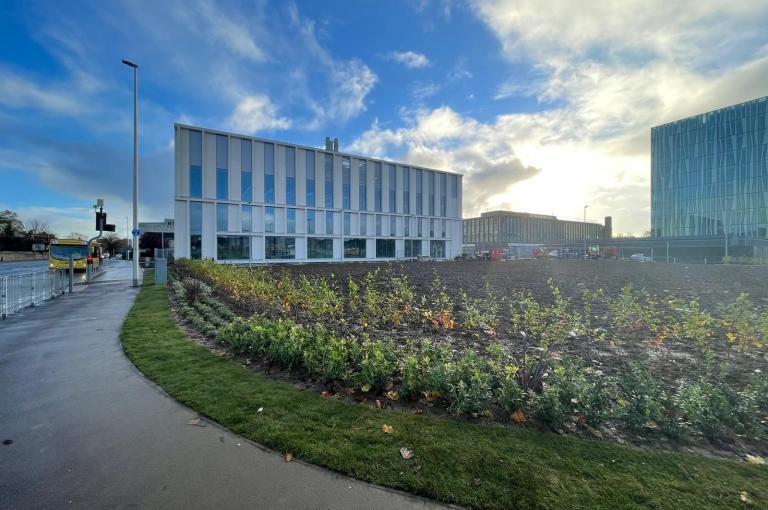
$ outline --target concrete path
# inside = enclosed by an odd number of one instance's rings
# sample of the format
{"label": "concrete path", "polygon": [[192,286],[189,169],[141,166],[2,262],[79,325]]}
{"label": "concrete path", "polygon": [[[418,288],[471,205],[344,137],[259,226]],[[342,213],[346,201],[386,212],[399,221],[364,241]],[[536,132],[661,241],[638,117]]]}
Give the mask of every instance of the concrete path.
{"label": "concrete path", "polygon": [[197,415],[166,396],[140,374],[122,352],[119,341],[119,329],[137,293],[119,274],[130,275],[127,264],[116,264],[110,278],[0,322],[0,508],[125,508],[374,509],[438,508],[434,503],[350,479],[297,461],[286,463],[280,455],[263,449],[209,422],[204,427],[187,425]]}

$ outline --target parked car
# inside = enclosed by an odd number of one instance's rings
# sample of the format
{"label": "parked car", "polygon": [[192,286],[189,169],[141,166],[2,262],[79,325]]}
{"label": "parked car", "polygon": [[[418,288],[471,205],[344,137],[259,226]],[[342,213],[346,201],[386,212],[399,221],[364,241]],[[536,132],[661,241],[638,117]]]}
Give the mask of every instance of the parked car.
{"label": "parked car", "polygon": [[653,258],[651,257],[641,253],[637,253],[630,256],[630,260],[640,262],[653,262]]}

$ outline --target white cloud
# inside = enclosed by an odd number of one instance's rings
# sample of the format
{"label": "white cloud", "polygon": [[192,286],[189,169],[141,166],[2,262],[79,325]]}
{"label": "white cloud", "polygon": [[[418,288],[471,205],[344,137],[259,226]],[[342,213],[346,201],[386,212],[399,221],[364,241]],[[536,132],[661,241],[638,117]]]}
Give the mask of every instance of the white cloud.
{"label": "white cloud", "polygon": [[32,80],[8,70],[0,70],[0,104],[14,108],[30,108],[56,114],[72,115],[83,112],[88,109],[87,106],[78,101],[70,85],[54,84],[41,85]]}
{"label": "white cloud", "polygon": [[416,102],[421,102],[433,96],[439,92],[441,87],[433,82],[428,82],[426,83],[416,83],[413,88],[411,92],[412,96]]}
{"label": "white cloud", "polygon": [[234,131],[248,133],[255,133],[262,130],[281,130],[288,129],[291,125],[291,121],[284,117],[280,117],[277,113],[277,108],[273,105],[268,97],[264,95],[252,95],[243,97],[236,107],[232,115],[230,116],[229,123]]}
{"label": "white cloud", "polygon": [[416,165],[464,173],[464,216],[468,217],[498,205],[513,186],[537,175],[540,169],[524,164],[516,155],[514,149],[516,127],[505,123],[501,117],[492,124],[484,124],[470,117],[463,116],[449,107],[441,107],[433,110],[401,111],[406,127],[398,129],[384,129],[376,122],[358,138],[349,145],[349,150],[365,154],[387,157],[402,154],[402,159]]}
{"label": "white cloud", "polygon": [[752,0],[735,3],[724,0],[701,1],[667,0],[586,3],[563,0],[492,0],[471,2],[474,12],[497,36],[504,56],[517,68],[526,63],[532,70],[525,76],[514,77],[498,86],[495,98],[535,97],[546,107],[540,112],[497,117],[496,128],[516,138],[515,151],[521,160],[542,170],[538,176],[513,186],[505,196],[507,204],[535,207],[534,199],[558,214],[575,216],[583,203],[590,203],[590,213],[598,216],[615,214],[615,224],[622,231],[642,232],[648,228],[650,163],[649,154],[650,127],[669,121],[764,95],[764,85],[768,77],[768,38],[764,29],[768,14],[768,3]]}
{"label": "white cloud", "polygon": [[412,51],[404,51],[402,52],[392,52],[387,55],[389,59],[399,63],[410,69],[424,68],[430,65],[430,61],[426,55]]}

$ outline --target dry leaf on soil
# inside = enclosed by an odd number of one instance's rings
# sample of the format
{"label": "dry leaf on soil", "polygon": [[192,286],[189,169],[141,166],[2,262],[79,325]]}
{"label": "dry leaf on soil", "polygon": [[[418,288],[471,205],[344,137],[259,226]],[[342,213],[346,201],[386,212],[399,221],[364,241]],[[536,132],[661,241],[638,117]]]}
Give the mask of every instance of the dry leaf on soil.
{"label": "dry leaf on soil", "polygon": [[376,409],[382,409],[382,405],[381,401],[377,399],[376,401],[375,399],[375,405]]}
{"label": "dry leaf on soil", "polygon": [[525,414],[522,410],[516,410],[511,414],[511,418],[515,423],[519,424],[527,421],[527,418]]}
{"label": "dry leaf on soil", "polygon": [[405,447],[401,447],[400,449],[400,453],[402,457],[402,458],[407,460],[412,458],[414,456],[414,452]]}
{"label": "dry leaf on soil", "polygon": [[390,400],[396,401],[399,397],[399,395],[397,391],[392,390],[387,392],[386,391],[385,396]]}
{"label": "dry leaf on soil", "polygon": [[285,456],[285,461],[287,462],[291,462],[294,458],[293,454],[291,452],[287,452]]}
{"label": "dry leaf on soil", "polygon": [[388,434],[393,432],[393,427],[389,425],[385,424],[382,426],[382,430],[384,433],[388,433]]}
{"label": "dry leaf on soil", "polygon": [[747,454],[746,456],[746,460],[750,463],[760,465],[765,465],[766,463],[765,459],[763,457],[750,455],[751,454]]}
{"label": "dry leaf on soil", "polygon": [[748,504],[746,505],[752,504],[752,500],[749,498],[749,494],[745,491],[741,491],[740,494],[740,498],[743,503]]}

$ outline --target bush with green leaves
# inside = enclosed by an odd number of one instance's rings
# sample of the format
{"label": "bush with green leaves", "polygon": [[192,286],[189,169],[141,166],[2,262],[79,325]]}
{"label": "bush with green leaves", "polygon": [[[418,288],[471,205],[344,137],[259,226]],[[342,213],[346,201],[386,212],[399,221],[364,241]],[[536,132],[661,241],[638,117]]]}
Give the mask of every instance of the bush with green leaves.
{"label": "bush with green leaves", "polygon": [[463,355],[448,366],[447,396],[449,400],[449,411],[455,414],[470,414],[479,413],[489,408],[493,395],[492,391],[493,377],[486,360],[478,355],[474,350],[469,349],[464,351]]}
{"label": "bush with green leaves", "polygon": [[390,340],[373,340],[367,338],[360,344],[350,343],[351,348],[353,368],[356,373],[354,378],[357,383],[358,387],[379,390],[383,390],[395,375],[397,367],[397,354],[394,343]]}
{"label": "bush with green leaves", "polygon": [[638,431],[647,428],[665,427],[671,425],[668,412],[666,408],[668,397],[659,379],[652,374],[646,365],[638,362],[630,362],[627,367],[620,375],[617,382],[620,393],[618,402],[620,415],[629,428]]}

